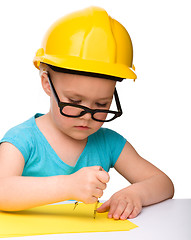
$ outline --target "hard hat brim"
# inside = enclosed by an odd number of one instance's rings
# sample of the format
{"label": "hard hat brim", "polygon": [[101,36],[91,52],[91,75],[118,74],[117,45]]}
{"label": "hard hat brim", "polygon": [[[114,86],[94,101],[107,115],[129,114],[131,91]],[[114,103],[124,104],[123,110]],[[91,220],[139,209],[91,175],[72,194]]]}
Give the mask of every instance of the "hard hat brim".
{"label": "hard hat brim", "polygon": [[62,58],[55,57],[51,55],[44,54],[44,56],[36,56],[33,61],[34,64],[37,69],[39,69],[40,63],[43,63],[52,65],[57,67],[62,68],[79,71],[94,73],[107,75],[125,79],[136,79],[137,77],[133,69],[121,64],[117,63],[117,64],[113,63],[113,64],[105,62],[103,62],[92,60],[88,60],[73,56],[67,56],[66,58],[62,57]]}

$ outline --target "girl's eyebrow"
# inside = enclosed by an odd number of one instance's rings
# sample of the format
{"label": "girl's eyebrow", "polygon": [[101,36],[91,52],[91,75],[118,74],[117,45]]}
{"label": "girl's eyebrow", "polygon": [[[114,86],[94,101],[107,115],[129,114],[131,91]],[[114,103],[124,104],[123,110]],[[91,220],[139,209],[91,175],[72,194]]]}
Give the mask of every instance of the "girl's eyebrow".
{"label": "girl's eyebrow", "polygon": [[113,96],[113,95],[110,97],[99,98],[98,100],[112,100]]}
{"label": "girl's eyebrow", "polygon": [[[86,97],[77,93],[73,92],[74,91],[64,90],[63,93],[66,94],[64,93],[69,94],[73,97],[77,97],[82,99],[86,99]],[[113,96],[114,95],[106,97],[100,98],[95,99],[97,100],[112,100]]]}

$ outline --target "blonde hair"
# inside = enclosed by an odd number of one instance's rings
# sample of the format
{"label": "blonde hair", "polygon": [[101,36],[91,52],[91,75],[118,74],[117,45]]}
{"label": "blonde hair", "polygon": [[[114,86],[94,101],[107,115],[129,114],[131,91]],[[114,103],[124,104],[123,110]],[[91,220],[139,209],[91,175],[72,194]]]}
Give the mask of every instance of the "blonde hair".
{"label": "blonde hair", "polygon": [[44,72],[47,73],[49,69],[49,66],[48,65],[44,63],[40,63],[39,70],[40,68],[39,72],[40,78],[43,72],[44,74]]}

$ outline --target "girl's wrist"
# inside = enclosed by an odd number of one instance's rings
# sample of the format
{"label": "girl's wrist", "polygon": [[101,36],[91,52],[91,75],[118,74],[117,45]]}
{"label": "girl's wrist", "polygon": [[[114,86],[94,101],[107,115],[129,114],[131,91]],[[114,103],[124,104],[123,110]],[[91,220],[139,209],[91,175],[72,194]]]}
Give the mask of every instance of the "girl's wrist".
{"label": "girl's wrist", "polygon": [[71,176],[73,175],[59,175],[58,178],[58,191],[61,198],[61,201],[70,200],[72,197],[72,192],[74,191],[71,183]]}
{"label": "girl's wrist", "polygon": [[127,194],[130,194],[135,196],[141,204],[143,207],[145,199],[144,194],[144,192],[139,183],[135,183],[133,184],[132,184],[126,188],[127,190]]}

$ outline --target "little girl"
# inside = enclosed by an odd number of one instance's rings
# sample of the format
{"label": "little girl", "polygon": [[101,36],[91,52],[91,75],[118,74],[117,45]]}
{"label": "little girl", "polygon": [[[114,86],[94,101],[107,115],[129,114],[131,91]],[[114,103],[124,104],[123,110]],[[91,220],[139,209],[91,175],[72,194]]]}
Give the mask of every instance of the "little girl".
{"label": "little girl", "polygon": [[[42,47],[38,50],[34,59],[34,65],[39,69],[43,89],[50,98],[50,111],[45,114],[37,114],[23,123],[9,130],[0,142],[0,210],[9,211],[15,211],[71,199],[87,203],[95,203],[103,194],[109,179],[109,169],[113,167],[132,184],[117,192],[96,211],[101,212],[108,211],[108,218],[120,219],[135,218],[141,211],[142,207],[162,201],[173,197],[174,190],[172,182],[164,173],[140,156],[126,139],[115,131],[102,127],[103,123],[111,121],[122,115],[122,109],[115,85],[117,81],[121,81],[126,78],[137,79],[132,62],[133,58],[133,52],[131,40],[127,31],[120,23],[110,17],[105,10],[97,7],[91,7],[65,16],[52,25],[48,31],[42,43]],[[110,109],[112,101],[115,101],[117,110]]]}

